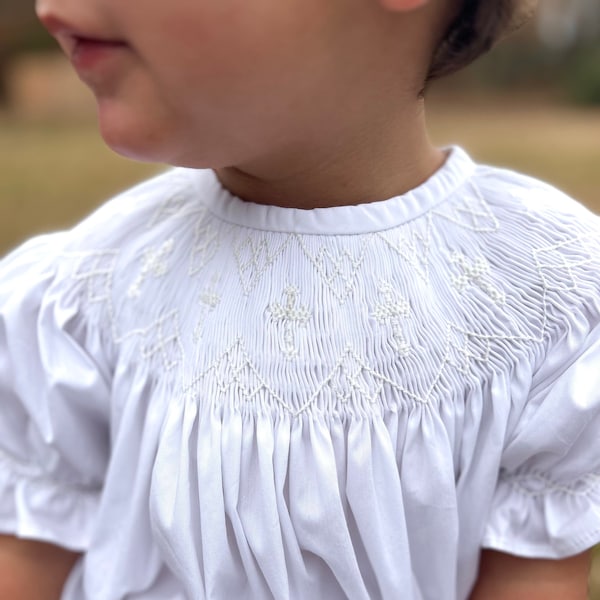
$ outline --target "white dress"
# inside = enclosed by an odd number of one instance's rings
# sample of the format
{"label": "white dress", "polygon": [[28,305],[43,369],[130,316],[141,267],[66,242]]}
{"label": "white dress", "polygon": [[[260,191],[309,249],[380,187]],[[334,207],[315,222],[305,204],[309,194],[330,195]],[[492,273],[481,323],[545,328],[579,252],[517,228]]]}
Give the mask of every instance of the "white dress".
{"label": "white dress", "polygon": [[85,552],[65,586],[63,600],[336,599],[465,600],[476,577],[482,546],[528,557],[564,557],[581,551],[600,541],[600,219],[549,186],[511,172],[476,165],[457,147],[433,178],[406,195],[371,204],[307,211],[245,203],[222,188],[211,170],[174,169],[115,198],[73,230],[35,239],[0,262],[0,531],[52,542]]}

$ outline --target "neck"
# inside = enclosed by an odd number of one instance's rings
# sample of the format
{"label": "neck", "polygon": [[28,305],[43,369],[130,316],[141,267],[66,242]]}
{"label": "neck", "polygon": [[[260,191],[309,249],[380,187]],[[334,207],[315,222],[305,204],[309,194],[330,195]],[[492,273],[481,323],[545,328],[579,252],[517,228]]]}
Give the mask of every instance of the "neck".
{"label": "neck", "polygon": [[250,202],[286,207],[307,209],[360,204],[384,200],[407,192],[425,181],[443,164],[445,157],[442,151],[433,146],[427,135],[423,103],[421,99],[393,115],[387,113],[385,118],[365,119],[354,127],[327,125],[327,134],[319,134],[278,149],[269,156],[240,165],[214,169],[222,185],[237,197]]}

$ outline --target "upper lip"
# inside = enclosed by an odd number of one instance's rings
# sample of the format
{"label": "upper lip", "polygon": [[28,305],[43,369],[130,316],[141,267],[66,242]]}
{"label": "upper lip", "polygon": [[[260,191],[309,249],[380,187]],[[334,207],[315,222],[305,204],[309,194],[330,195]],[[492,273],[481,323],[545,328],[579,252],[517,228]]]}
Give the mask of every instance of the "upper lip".
{"label": "upper lip", "polygon": [[76,41],[84,40],[109,43],[124,43],[123,41],[98,34],[76,26],[51,13],[40,13],[38,16],[45,28],[55,37],[60,40],[61,39],[69,38]]}

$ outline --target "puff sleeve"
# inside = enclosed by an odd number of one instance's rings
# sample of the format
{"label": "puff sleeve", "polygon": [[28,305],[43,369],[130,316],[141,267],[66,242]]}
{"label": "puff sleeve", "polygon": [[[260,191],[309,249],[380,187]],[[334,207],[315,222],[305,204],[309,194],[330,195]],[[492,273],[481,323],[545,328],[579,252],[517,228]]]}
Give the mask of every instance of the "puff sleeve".
{"label": "puff sleeve", "polygon": [[562,558],[582,552],[600,541],[600,325],[597,318],[579,315],[578,320],[569,327],[546,354],[534,375],[527,403],[503,453],[500,475],[482,546],[526,557],[549,558]]}
{"label": "puff sleeve", "polygon": [[77,551],[86,550],[92,534],[109,453],[108,402],[110,391],[108,372],[101,358],[101,338],[86,322],[80,309],[80,295],[67,269],[62,269],[60,259],[61,233],[32,240],[0,262],[0,532],[49,542]]}

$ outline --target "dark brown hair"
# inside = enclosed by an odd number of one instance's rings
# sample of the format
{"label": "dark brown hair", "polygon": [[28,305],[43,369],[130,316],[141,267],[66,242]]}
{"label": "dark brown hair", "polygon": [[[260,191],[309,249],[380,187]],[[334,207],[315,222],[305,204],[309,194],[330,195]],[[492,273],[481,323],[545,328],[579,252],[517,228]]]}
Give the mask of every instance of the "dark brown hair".
{"label": "dark brown hair", "polygon": [[456,16],[452,22],[434,56],[427,80],[433,80],[458,71],[472,62],[481,55],[487,52],[503,35],[520,26],[531,12],[530,7],[536,3],[527,0],[464,0]]}

